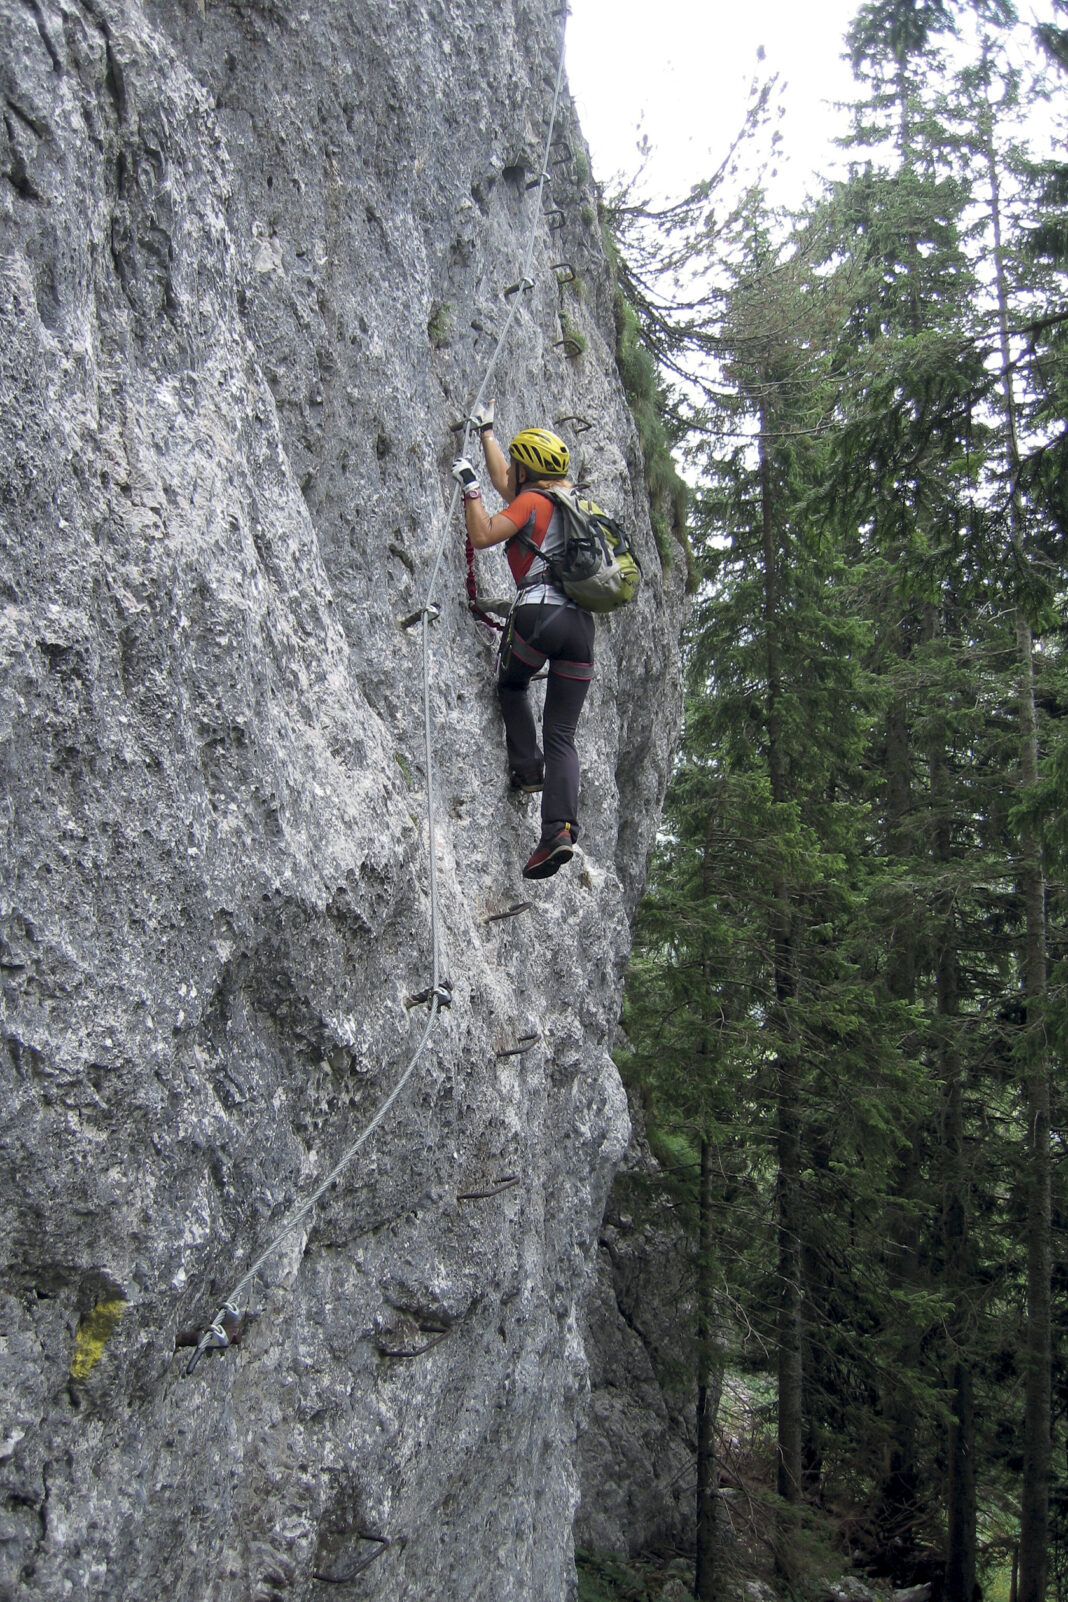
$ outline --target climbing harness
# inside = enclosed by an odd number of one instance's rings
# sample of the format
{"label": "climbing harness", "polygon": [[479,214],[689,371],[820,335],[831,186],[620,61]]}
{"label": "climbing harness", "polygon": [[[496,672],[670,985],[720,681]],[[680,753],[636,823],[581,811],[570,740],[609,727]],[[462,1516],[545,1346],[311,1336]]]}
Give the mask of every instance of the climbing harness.
{"label": "climbing harness", "polygon": [[[423,679],[425,766],[426,770],[432,975],[431,984],[412,1003],[428,1002],[431,1013],[412,1057],[381,1107],[315,1190],[284,1225],[228,1293],[195,1348],[185,1371],[191,1376],[205,1350],[226,1348],[238,1342],[243,1321],[239,1300],[267,1261],[313,1210],[322,1197],[341,1176],[394,1105],[422,1057],[440,1013],[452,1004],[451,986],[440,978],[440,947],[435,838],[429,627],[440,615],[440,606],[433,600],[447,537],[454,522],[460,487],[456,483],[443,526],[423,606],[399,622],[404,629],[421,622]],[[552,153],[558,142],[555,132],[564,75],[567,3],[554,13],[561,21],[560,49],[546,143],[539,177],[526,186],[538,192],[519,281],[505,292],[510,308],[463,429],[462,455],[466,453],[476,410],[485,402],[499,358],[524,295],[535,287],[531,272],[545,184],[551,177]],[[385,1538],[361,1533],[361,1539],[380,1544],[375,1552],[342,1579],[320,1573],[315,1577],[328,1583],[346,1583],[390,1546]],[[472,548],[468,540],[469,594],[474,585]]]}

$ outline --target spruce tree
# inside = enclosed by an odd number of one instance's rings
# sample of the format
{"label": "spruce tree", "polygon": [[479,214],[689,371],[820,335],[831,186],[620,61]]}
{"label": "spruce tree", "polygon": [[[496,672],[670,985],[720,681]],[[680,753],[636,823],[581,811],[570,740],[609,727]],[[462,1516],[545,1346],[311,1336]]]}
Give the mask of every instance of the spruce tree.
{"label": "spruce tree", "polygon": [[[1051,1001],[1040,942],[1063,891],[1043,870],[1068,840],[1055,799],[1068,788],[1068,756],[1043,758],[1043,725],[1068,710],[1053,577],[1063,568],[1062,486],[1049,468],[1065,438],[1055,287],[1062,272],[1053,168],[1036,176],[1044,207],[1028,231],[1014,214],[994,241],[998,176],[1011,169],[1014,199],[1028,178],[1002,127],[983,122],[982,51],[960,75],[961,39],[950,71],[938,50],[969,18],[945,5],[882,1],[862,8],[850,42],[864,83],[855,168],[784,234],[758,201],[717,220],[705,190],[669,213],[671,269],[697,262],[702,290],[682,304],[657,297],[648,257],[640,281],[659,359],[688,382],[669,401],[671,421],[689,436],[699,588],[688,643],[687,724],[627,983],[628,1062],[693,1227],[698,1409],[698,1596],[717,1595],[715,1414],[731,1320],[769,1351],[775,1376],[779,1567],[791,1574],[805,1509],[849,1507],[854,1549],[905,1584],[921,1559],[941,1550],[950,1602],[971,1602],[980,1564],[979,1513],[1007,1521],[1013,1474],[1026,1481],[1021,1585],[1041,1588],[1042,1443],[1059,1423],[1033,1377],[1049,1371],[1048,1346],[1019,1363],[1016,1334],[1051,1326],[1040,1301],[1048,1270],[1037,1250],[1025,1274],[1016,1246],[1050,1239],[1049,1120],[1057,1116],[1047,1045],[1068,1033]],[[1028,1415],[1026,1457],[1016,1458],[1022,1414]],[[1006,7],[982,7],[991,28]]]}

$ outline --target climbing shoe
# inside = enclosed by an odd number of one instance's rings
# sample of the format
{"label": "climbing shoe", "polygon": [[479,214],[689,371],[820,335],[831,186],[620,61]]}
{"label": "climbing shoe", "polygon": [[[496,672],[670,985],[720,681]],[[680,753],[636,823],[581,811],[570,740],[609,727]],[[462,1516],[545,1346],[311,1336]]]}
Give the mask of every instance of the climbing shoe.
{"label": "climbing shoe", "polygon": [[510,788],[514,791],[529,794],[540,792],[543,788],[543,771],[540,767],[525,773],[515,769],[510,771]]}
{"label": "climbing shoe", "polygon": [[522,870],[523,876],[529,879],[539,879],[546,878],[556,873],[558,869],[572,858],[574,847],[569,825],[564,825],[563,829],[554,835],[543,839]]}

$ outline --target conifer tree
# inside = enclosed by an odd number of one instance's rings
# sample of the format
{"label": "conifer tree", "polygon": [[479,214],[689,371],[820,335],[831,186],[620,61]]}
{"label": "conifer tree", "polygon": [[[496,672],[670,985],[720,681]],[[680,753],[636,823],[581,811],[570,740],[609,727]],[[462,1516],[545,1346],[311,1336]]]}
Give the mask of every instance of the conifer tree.
{"label": "conifer tree", "polygon": [[[717,222],[706,190],[670,212],[671,267],[697,260],[705,287],[684,305],[657,300],[647,263],[640,284],[659,359],[689,381],[669,407],[690,434],[700,586],[690,635],[686,729],[627,985],[628,1056],[662,1149],[683,1161],[694,1233],[700,1436],[697,1595],[717,1595],[714,1420],[726,1331],[718,1308],[735,1303],[776,1366],[779,1566],[791,1572],[790,1532],[807,1507],[851,1505],[855,1543],[904,1584],[921,1545],[943,1550],[948,1602],[972,1602],[979,1566],[979,1510],[1006,1509],[1016,1435],[1017,1327],[1049,1333],[1048,1267],[1037,1250],[1023,1276],[1013,1246],[1049,1240],[1049,1122],[1056,1112],[1048,1065],[1031,1047],[1057,1036],[1040,943],[1062,891],[1044,878],[1037,831],[1059,849],[1058,786],[1068,790],[1068,756],[1039,783],[1043,719],[1068,709],[1052,594],[1043,583],[1063,566],[1062,483],[1047,469],[1066,439],[1054,285],[1063,268],[1049,166],[1041,174],[1045,211],[1028,236],[1015,219],[993,240],[1005,131],[983,122],[982,56],[953,81],[937,47],[968,19],[937,0],[879,0],[862,7],[850,41],[867,93],[857,112],[858,158],[851,175],[805,215],[785,246],[758,202]],[[1042,1595],[1042,1457],[1053,1419],[1033,1377],[1049,1371],[1048,1346],[1030,1353],[1021,1594]],[[976,8],[993,27],[1009,10],[993,0]],[[1028,277],[1026,246],[1047,265]],[[1027,1278],[1030,1312],[1015,1325]]]}
{"label": "conifer tree", "polygon": [[[865,964],[867,901],[843,883],[843,866],[864,856],[862,755],[871,711],[863,679],[867,627],[852,616],[855,593],[846,565],[810,504],[821,475],[822,418],[832,404],[825,374],[810,352],[826,347],[826,322],[837,317],[803,258],[778,260],[757,217],[746,234],[718,327],[720,406],[703,418],[708,438],[696,520],[705,590],[695,612],[685,746],[667,812],[671,833],[639,920],[638,954],[628,985],[628,1030],[648,1100],[677,1119],[692,1102],[671,1080],[677,1065],[699,1070],[705,1113],[727,1097],[733,1131],[743,1124],[773,1145],[776,1181],[770,1194],[758,1152],[740,1174],[724,1154],[723,1126],[717,1115],[701,1132],[717,1148],[716,1168],[775,1213],[749,1246],[763,1244],[763,1304],[754,1305],[749,1285],[740,1294],[778,1357],[778,1489],[784,1504],[796,1504],[813,1479],[824,1433],[813,1420],[813,1396],[825,1409],[833,1384],[818,1329],[823,1288],[803,1281],[806,1265],[847,1258],[850,1246],[832,1220],[867,1190],[880,1191],[882,1166],[895,1147],[896,1052],[870,1043],[898,1038],[903,1022]],[[878,1228],[876,1209],[865,1196],[855,1229]],[[857,1345],[838,1362],[865,1367]],[[819,1196],[807,1195],[805,1175],[818,1172]],[[789,1534],[780,1541],[780,1562],[790,1568]],[[866,1171],[853,1167],[858,1149],[865,1150]]]}

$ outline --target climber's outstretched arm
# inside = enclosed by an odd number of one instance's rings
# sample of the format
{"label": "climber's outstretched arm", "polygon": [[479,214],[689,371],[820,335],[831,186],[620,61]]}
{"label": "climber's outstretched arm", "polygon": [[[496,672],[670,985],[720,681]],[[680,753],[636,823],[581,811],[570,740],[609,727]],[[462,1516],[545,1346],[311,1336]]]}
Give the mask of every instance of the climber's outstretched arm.
{"label": "climber's outstretched arm", "polygon": [[513,498],[508,481],[510,463],[496,440],[494,433],[494,417],[495,399],[476,408],[469,421],[478,429],[484,454],[488,474],[493,485],[499,495],[506,500]]}
{"label": "climber's outstretched arm", "polygon": [[515,535],[516,525],[501,513],[491,519],[483,504],[479,480],[474,468],[466,458],[458,457],[452,465],[452,475],[461,486],[463,492],[465,523],[472,546],[479,549],[503,542]]}

